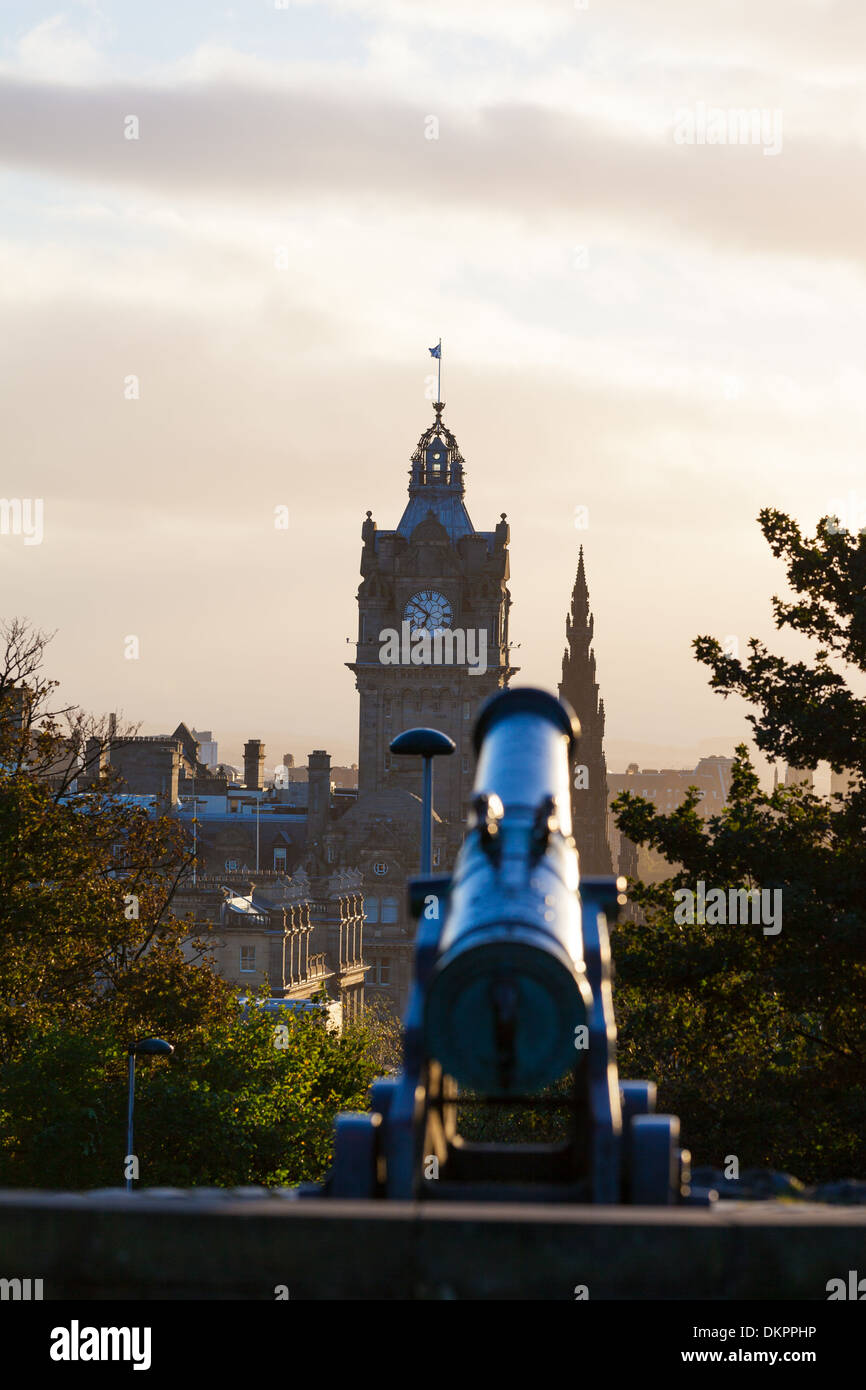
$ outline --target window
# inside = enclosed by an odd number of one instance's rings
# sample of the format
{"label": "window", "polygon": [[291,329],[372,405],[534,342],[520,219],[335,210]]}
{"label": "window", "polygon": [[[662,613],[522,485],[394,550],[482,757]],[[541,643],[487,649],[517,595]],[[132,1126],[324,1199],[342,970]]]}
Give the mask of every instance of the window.
{"label": "window", "polygon": [[467,700],[463,702],[463,720],[469,720],[471,716],[470,702]]}
{"label": "window", "polygon": [[385,699],[383,707],[384,720],[390,720],[392,716],[392,703],[390,699]]}
{"label": "window", "polygon": [[388,864],[382,861],[378,861],[373,864],[373,870],[376,875],[383,876],[387,874],[388,868]]}
{"label": "window", "polygon": [[382,958],[375,958],[372,962],[372,983],[379,985],[388,985],[391,979],[390,970],[390,961]]}
{"label": "window", "polygon": [[391,769],[391,757],[390,753],[385,753],[384,758],[384,771],[388,773]]}
{"label": "window", "polygon": [[377,896],[365,896],[364,904],[365,908],[365,920],[369,923],[377,923],[379,920],[379,900]]}
{"label": "window", "polygon": [[384,897],[382,904],[382,923],[395,923],[398,919],[398,901],[396,897]]}
{"label": "window", "polygon": [[469,755],[465,753],[462,757],[462,769],[463,773],[468,773],[469,769]]}
{"label": "window", "polygon": [[432,862],[434,867],[439,867],[441,860],[441,847],[435,847],[433,851]]}
{"label": "window", "polygon": [[283,847],[274,848],[273,861],[273,867],[275,872],[285,872],[286,866],[286,849]]}
{"label": "window", "polygon": [[329,864],[335,862],[336,854],[335,846],[328,844],[326,852],[326,859]]}
{"label": "window", "polygon": [[236,872],[238,868],[238,861],[235,859],[225,859],[225,869],[227,873]]}
{"label": "window", "polygon": [[255,964],[256,950],[255,946],[240,946],[240,973],[255,973],[256,966]]}

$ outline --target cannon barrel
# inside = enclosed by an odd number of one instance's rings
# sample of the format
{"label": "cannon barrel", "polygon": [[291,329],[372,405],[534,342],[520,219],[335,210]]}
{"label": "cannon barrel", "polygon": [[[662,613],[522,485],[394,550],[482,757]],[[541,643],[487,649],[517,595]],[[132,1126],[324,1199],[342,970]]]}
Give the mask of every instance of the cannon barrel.
{"label": "cannon barrel", "polygon": [[[400,1201],[474,1200],[654,1205],[712,1201],[716,1193],[689,1188],[688,1152],[679,1148],[679,1119],[655,1113],[655,1085],[618,1079],[608,924],[624,901],[625,879],[609,875],[580,879],[571,823],[571,760],[579,728],[571,708],[543,690],[518,688],[500,692],[483,705],[474,734],[478,757],[471,821],[452,876],[422,874],[409,882],[410,910],[418,922],[414,978],[406,1015],[402,1073],[374,1084],[370,1111],[337,1118],[334,1166],[324,1190],[337,1199],[378,1196]],[[460,1129],[467,1105],[470,1117],[482,1105],[498,1110],[507,1133],[524,1108],[565,1112],[566,1124],[546,1142],[480,1141]],[[401,744],[427,757],[431,730],[414,730],[401,737]],[[539,1103],[532,1095],[568,1074],[570,1083]]]}
{"label": "cannon barrel", "polygon": [[447,915],[429,982],[423,1024],[426,1052],[463,1086],[490,1094],[532,1093],[553,1082],[576,1064],[576,1029],[585,1024],[593,1001],[584,967],[577,852],[571,835],[570,756],[580,728],[572,711],[548,692],[520,687],[497,693],[483,707],[475,731],[477,766],[470,823],[452,878]]}

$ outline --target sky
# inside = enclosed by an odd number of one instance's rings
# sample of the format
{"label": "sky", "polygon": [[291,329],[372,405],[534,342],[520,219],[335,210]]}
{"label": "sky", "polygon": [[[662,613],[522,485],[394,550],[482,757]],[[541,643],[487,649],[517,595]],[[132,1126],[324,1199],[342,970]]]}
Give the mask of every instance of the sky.
{"label": "sky", "polygon": [[[0,41],[0,341],[4,498],[43,500],[42,543],[0,534],[1,609],[55,633],[47,663],[67,699],[165,733],[181,722],[214,731],[222,756],[237,760],[246,737],[266,741],[266,765],[324,747],[338,764],[357,760],[357,694],[349,671],[364,513],[393,529],[404,508],[409,454],[433,415],[430,346],[442,337],[445,416],[466,460],[467,508],[478,530],[491,530],[504,510],[511,526],[511,632],[522,681],[556,688],[579,544],[585,547],[610,766],[689,766],[703,753],[728,753],[748,732],[743,704],[714,695],[690,648],[699,633],[745,645],[752,635],[793,656],[804,650],[773,627],[770,598],[786,585],[755,521],[763,505],[791,512],[807,530],[840,505],[866,525],[862,440],[866,418],[866,203],[866,9],[856,0],[770,0],[705,7],[688,0],[437,0],[263,0],[226,7],[201,0],[52,4],[5,0]],[[716,137],[739,107],[760,112],[759,127],[722,144]]]}

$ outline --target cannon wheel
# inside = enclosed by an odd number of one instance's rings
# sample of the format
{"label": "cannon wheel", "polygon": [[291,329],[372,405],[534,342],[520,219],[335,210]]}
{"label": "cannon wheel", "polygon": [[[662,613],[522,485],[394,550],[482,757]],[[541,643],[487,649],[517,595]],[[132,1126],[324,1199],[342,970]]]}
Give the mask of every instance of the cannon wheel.
{"label": "cannon wheel", "polygon": [[629,1180],[630,1202],[635,1205],[670,1205],[676,1201],[680,1167],[679,1142],[679,1120],[677,1116],[645,1114],[633,1116],[629,1131]]}
{"label": "cannon wheel", "polygon": [[623,1124],[627,1127],[634,1116],[655,1113],[657,1090],[656,1083],[649,1081],[620,1081],[620,1097],[623,1115]]}
{"label": "cannon wheel", "polygon": [[329,1194],[336,1199],[372,1198],[375,1194],[377,1163],[377,1139],[382,1116],[377,1113],[357,1113],[351,1112],[338,1116],[335,1133],[334,1156],[330,1179]]}

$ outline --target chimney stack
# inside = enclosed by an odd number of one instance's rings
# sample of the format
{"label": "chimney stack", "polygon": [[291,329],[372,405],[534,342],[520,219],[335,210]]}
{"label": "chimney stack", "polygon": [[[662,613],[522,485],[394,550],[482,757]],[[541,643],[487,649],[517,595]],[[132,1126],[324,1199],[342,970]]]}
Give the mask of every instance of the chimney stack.
{"label": "chimney stack", "polygon": [[315,750],[309,754],[308,773],[307,844],[320,840],[328,825],[330,805],[330,754],[323,750]]}
{"label": "chimney stack", "polygon": [[265,748],[260,739],[251,739],[246,742],[244,748],[244,784],[247,789],[261,791],[264,787],[264,770]]}

